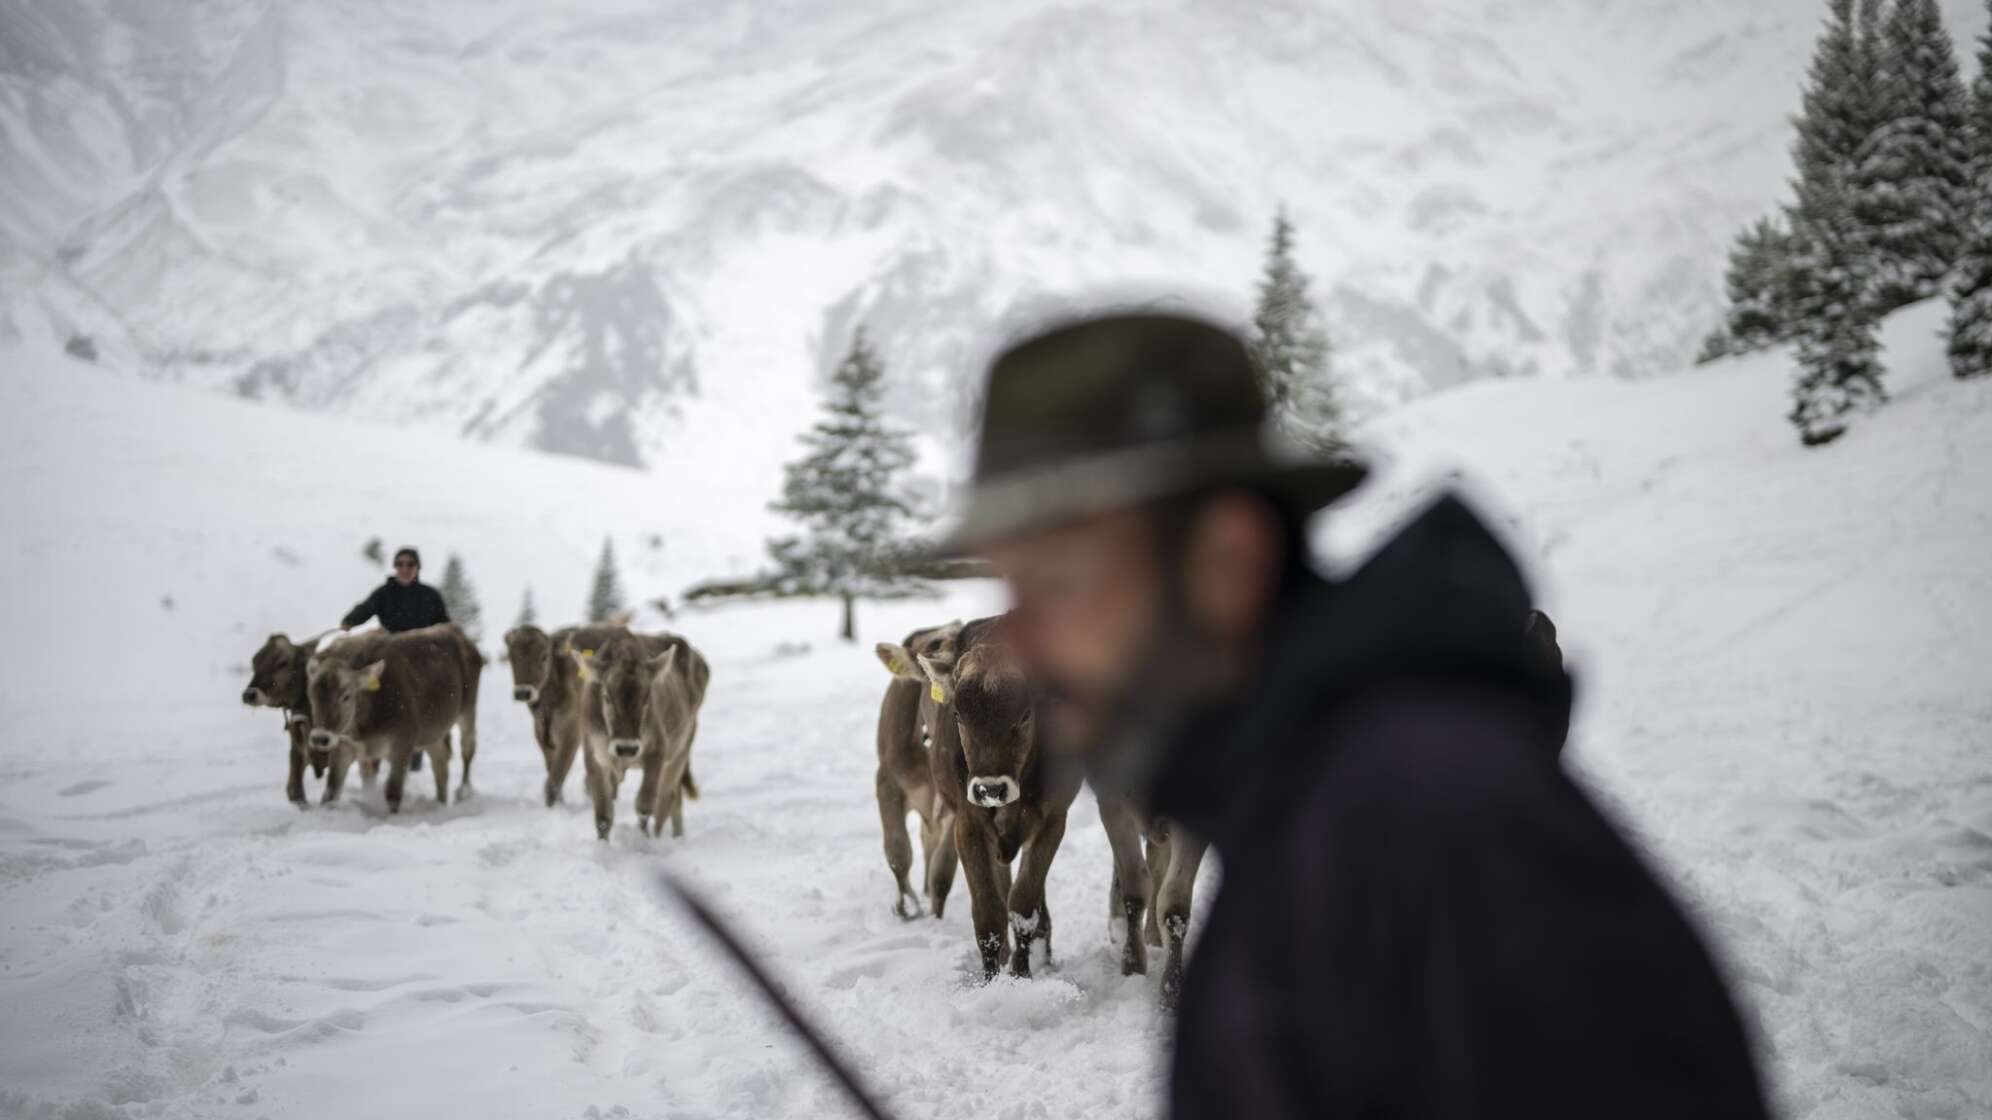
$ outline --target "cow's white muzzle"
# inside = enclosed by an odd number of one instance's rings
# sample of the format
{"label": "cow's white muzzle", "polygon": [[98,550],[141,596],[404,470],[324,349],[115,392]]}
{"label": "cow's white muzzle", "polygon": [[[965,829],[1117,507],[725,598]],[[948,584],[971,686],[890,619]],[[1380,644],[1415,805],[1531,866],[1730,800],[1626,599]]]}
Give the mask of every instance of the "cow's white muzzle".
{"label": "cow's white muzzle", "polygon": [[516,686],[513,692],[514,700],[531,704],[536,702],[539,697],[539,689],[535,686]]}
{"label": "cow's white muzzle", "polygon": [[638,756],[641,750],[641,741],[632,739],[617,739],[611,741],[609,745],[612,753],[617,759],[632,759]]}
{"label": "cow's white muzzle", "polygon": [[967,796],[974,805],[986,808],[999,808],[1015,802],[1020,795],[1020,788],[1015,780],[1006,776],[984,777],[970,777],[967,786]]}

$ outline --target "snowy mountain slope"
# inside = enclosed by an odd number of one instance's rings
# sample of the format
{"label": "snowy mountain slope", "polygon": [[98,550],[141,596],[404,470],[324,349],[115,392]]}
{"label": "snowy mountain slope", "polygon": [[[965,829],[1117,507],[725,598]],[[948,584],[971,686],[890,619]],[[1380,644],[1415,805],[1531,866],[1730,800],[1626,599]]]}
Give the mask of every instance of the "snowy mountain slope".
{"label": "snowy mountain slope", "polygon": [[[828,1087],[685,923],[654,900],[644,872],[667,865],[704,883],[902,1115],[1154,1115],[1166,1032],[1151,983],[1116,976],[1101,903],[1111,866],[1089,803],[1081,803],[1050,879],[1060,969],[1034,982],[976,987],[964,899],[938,924],[893,919],[871,796],[871,728],[884,675],[866,650],[829,641],[835,607],[809,602],[687,613],[675,620],[715,664],[696,760],[702,787],[682,842],[640,840],[627,823],[602,847],[580,805],[539,808],[536,752],[499,664],[486,671],[475,799],[387,818],[377,793],[301,814],[282,801],[283,749],[275,717],[236,704],[244,660],[268,629],[323,626],[376,576],[353,557],[368,532],[463,552],[497,623],[530,580],[549,620],[577,609],[599,534],[616,525],[636,591],[660,591],[757,541],[720,470],[678,488],[634,472],[439,439],[421,446],[357,423],[272,410],[118,376],[18,345],[0,360],[27,375],[0,379],[1,600],[13,639],[0,657],[0,1114],[30,1116],[821,1115],[840,1108]],[[1468,386],[1383,415],[1367,434],[1397,455],[1368,493],[1324,530],[1344,564],[1459,468],[1537,567],[1583,688],[1570,762],[1677,883],[1731,967],[1788,1117],[1977,1116],[1992,1109],[1992,708],[1983,673],[1992,651],[1992,387],[1949,380],[1937,355],[1938,308],[1898,315],[1885,337],[1895,401],[1827,450],[1803,451],[1781,419],[1787,360],[1772,354],[1653,381],[1505,382]],[[948,602],[862,609],[862,642],[998,605],[994,588],[964,588]]]}
{"label": "snowy mountain slope", "polygon": [[[177,7],[7,0],[0,21],[0,330],[59,342],[82,331],[120,368],[351,415],[624,462],[776,461],[790,432],[760,420],[766,402],[801,395],[865,318],[891,361],[899,412],[932,431],[941,468],[967,392],[963,380],[989,324],[1105,282],[1213,294],[1234,314],[1249,291],[1270,213],[1281,199],[1294,208],[1358,402],[1385,403],[1488,374],[1636,374],[1678,367],[1717,313],[1720,255],[1731,231],[1782,193],[1788,113],[1820,13],[1816,0],[1489,3],[1484,0],[1247,5],[1220,2],[790,5],[437,3],[386,15],[372,3],[227,0]],[[1982,4],[1946,4],[1959,39],[1977,31]]]}

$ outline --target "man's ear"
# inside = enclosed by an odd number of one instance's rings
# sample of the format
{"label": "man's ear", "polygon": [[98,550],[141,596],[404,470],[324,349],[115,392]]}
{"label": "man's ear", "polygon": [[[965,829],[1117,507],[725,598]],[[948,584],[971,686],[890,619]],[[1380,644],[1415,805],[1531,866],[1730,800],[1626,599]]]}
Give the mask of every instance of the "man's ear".
{"label": "man's ear", "polygon": [[386,664],[384,660],[379,660],[364,666],[359,675],[360,686],[367,691],[378,691],[381,686],[382,677]]}
{"label": "man's ear", "polygon": [[929,683],[929,696],[938,704],[948,704],[953,697],[952,665],[924,656],[917,659]]}
{"label": "man's ear", "polygon": [[903,646],[896,643],[880,642],[875,646],[876,654],[881,662],[894,676],[905,679],[923,682],[927,681],[927,675],[911,653]]}

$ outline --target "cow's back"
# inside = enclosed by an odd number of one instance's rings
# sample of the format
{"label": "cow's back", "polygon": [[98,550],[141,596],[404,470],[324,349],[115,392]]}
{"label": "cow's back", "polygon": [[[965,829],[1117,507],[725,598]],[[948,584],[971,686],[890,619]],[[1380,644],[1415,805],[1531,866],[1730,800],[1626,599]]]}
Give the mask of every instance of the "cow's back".
{"label": "cow's back", "polygon": [[399,708],[420,724],[423,732],[454,723],[475,698],[475,682],[483,666],[483,658],[458,625],[446,623],[388,636],[383,651],[392,680],[384,680],[382,685],[402,691]]}

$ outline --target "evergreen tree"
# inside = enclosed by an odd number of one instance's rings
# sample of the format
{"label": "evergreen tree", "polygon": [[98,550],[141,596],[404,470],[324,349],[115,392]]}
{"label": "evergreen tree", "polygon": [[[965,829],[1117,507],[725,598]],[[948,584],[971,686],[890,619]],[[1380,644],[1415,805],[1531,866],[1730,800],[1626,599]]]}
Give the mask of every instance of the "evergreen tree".
{"label": "evergreen tree", "polygon": [[[1952,307],[1948,349],[1954,375],[1960,378],[1992,375],[1992,26],[1988,26],[1978,54],[1979,72],[1973,87],[1968,133],[1972,154],[1964,247],[1950,295]],[[1988,0],[1988,15],[1992,15],[1992,0]]]}
{"label": "evergreen tree", "polygon": [[514,628],[536,625],[537,615],[532,590],[529,584],[524,591],[520,608],[514,624]]}
{"label": "evergreen tree", "polygon": [[1850,413],[1885,401],[1874,316],[1867,292],[1871,281],[1851,201],[1823,187],[1816,190],[1796,261],[1800,282],[1797,308],[1799,373],[1793,388],[1794,406],[1788,415],[1807,447],[1829,443],[1844,432]]}
{"label": "evergreen tree", "polygon": [[1873,47],[1879,59],[1876,77],[1885,113],[1862,152],[1854,173],[1854,206],[1874,256],[1875,283],[1871,296],[1879,313],[1937,294],[1959,254],[1969,194],[1971,153],[1966,135],[1967,99],[1952,43],[1935,0],[1896,0]]}
{"label": "evergreen tree", "polygon": [[461,558],[452,552],[447,558],[442,580],[438,589],[451,619],[475,640],[481,638],[481,608]]}
{"label": "evergreen tree", "polygon": [[[1828,0],[1829,17],[1810,63],[1801,114],[1793,120],[1798,134],[1793,151],[1798,177],[1794,184],[1796,200],[1788,209],[1790,228],[1803,235],[1817,208],[1836,209],[1848,205],[1848,193],[1876,130],[1891,117],[1892,108],[1881,73],[1880,26],[1881,0],[1862,0],[1857,14],[1854,0]],[[1849,249],[1864,258],[1872,254],[1857,223],[1846,232],[1854,238]]]}
{"label": "evergreen tree", "polygon": [[1277,211],[1258,288],[1258,299],[1248,346],[1272,415],[1300,444],[1323,451],[1342,447],[1339,406],[1329,367],[1330,347],[1308,292],[1310,280],[1293,259],[1294,228],[1283,206]]}
{"label": "evergreen tree", "polygon": [[368,540],[363,547],[362,552],[363,558],[378,566],[386,566],[386,557],[382,540],[378,537],[373,537]]}
{"label": "evergreen tree", "polygon": [[609,622],[626,610],[626,601],[614,553],[612,539],[606,537],[594,574],[588,601],[587,620],[596,624]]}
{"label": "evergreen tree", "polygon": [[887,426],[882,417],[883,369],[860,326],[845,357],[833,375],[822,418],[801,437],[805,455],[786,466],[782,497],[770,507],[801,523],[803,535],[768,542],[782,590],[792,593],[836,595],[842,602],[841,638],[855,640],[855,599],[901,596],[923,586],[901,569],[902,541],[918,509],[902,483],[915,458],[909,435]]}
{"label": "evergreen tree", "polygon": [[1796,244],[1792,234],[1777,220],[1766,216],[1743,232],[1731,250],[1725,282],[1729,301],[1726,329],[1729,353],[1747,353],[1787,342],[1793,337],[1797,279],[1793,269]]}

